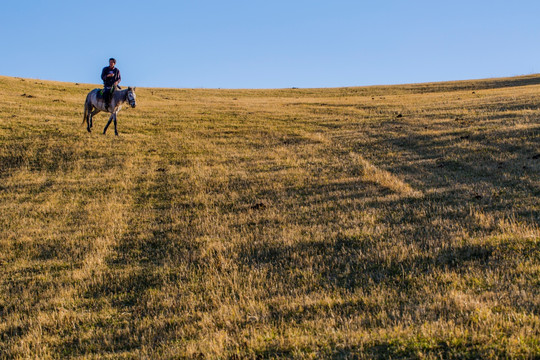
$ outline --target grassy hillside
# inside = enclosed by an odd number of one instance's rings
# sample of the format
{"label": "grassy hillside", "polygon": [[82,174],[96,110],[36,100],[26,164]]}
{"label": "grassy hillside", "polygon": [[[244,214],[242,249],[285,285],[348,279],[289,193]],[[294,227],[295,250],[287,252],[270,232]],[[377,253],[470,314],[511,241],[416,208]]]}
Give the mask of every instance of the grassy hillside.
{"label": "grassy hillside", "polygon": [[540,76],[504,79],[380,87],[321,89],[242,90],[137,89],[138,108],[122,110],[118,116],[120,136],[100,135],[108,117],[98,114],[90,135],[82,124],[84,96],[94,86],[0,77],[0,358],[282,358],[540,358]]}

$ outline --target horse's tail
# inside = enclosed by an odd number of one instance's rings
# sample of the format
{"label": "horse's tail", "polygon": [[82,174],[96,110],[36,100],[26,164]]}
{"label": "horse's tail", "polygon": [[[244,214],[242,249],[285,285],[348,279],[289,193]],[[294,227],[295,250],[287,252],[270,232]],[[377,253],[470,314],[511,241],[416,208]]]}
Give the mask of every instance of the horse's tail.
{"label": "horse's tail", "polygon": [[89,112],[91,111],[91,107],[90,94],[89,92],[85,101],[84,110],[84,117],[82,123],[83,125],[86,121],[87,126],[88,124],[88,120]]}
{"label": "horse's tail", "polygon": [[88,110],[87,101],[85,101],[84,110],[84,117],[82,123],[83,125],[86,121],[87,123]]}

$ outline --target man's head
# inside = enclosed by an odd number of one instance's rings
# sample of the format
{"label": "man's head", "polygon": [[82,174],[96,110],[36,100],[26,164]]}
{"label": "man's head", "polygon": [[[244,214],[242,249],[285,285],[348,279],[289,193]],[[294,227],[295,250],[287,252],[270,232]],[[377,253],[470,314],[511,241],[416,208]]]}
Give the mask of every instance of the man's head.
{"label": "man's head", "polygon": [[114,58],[110,58],[109,61],[109,66],[110,68],[114,68],[115,64],[116,64],[116,60]]}

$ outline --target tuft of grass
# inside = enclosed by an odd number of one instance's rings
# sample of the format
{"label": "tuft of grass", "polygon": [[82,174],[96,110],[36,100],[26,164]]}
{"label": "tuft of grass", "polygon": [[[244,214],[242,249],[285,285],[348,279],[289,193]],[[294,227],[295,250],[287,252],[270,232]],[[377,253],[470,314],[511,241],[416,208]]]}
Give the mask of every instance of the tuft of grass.
{"label": "tuft of grass", "polygon": [[85,94],[95,86],[0,77],[0,357],[11,358],[369,358],[540,358],[540,202],[540,138],[540,76],[392,86],[325,89],[226,90],[153,89],[137,88],[138,108],[121,110],[118,117],[120,137],[99,134],[107,119],[102,113],[94,118],[95,132],[88,134],[81,124]]}

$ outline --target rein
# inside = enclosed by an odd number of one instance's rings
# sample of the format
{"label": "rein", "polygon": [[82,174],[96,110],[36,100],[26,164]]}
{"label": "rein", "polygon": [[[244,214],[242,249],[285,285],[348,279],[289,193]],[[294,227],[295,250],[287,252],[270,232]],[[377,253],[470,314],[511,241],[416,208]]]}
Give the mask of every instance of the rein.
{"label": "rein", "polygon": [[128,89],[130,88],[126,89],[126,92],[124,96],[124,101],[128,101],[129,103],[129,99],[128,96],[129,98],[130,89]]}

